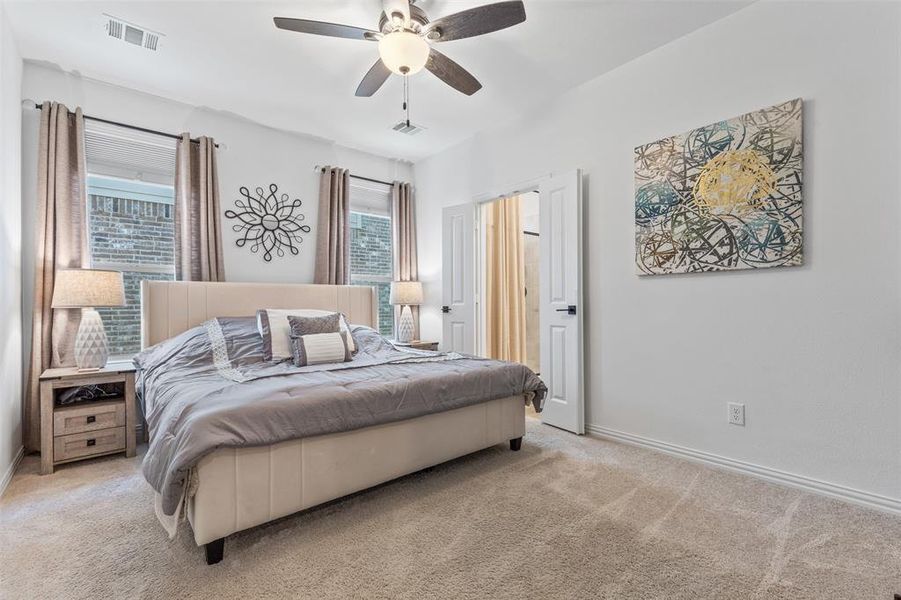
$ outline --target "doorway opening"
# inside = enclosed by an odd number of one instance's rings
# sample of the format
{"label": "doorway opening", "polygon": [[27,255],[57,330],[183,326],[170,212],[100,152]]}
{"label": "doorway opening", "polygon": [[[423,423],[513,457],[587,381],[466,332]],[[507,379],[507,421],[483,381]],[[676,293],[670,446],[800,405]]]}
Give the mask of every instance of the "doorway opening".
{"label": "doorway opening", "polygon": [[[540,352],[540,243],[539,194],[537,190],[529,190],[518,194],[481,203],[478,212],[478,244],[477,261],[479,270],[477,317],[478,321],[477,346],[482,356],[524,364],[541,377]],[[529,405],[526,413],[533,418],[539,417]]]}
{"label": "doorway opening", "polygon": [[529,190],[518,194],[485,202],[479,205],[478,267],[481,274],[477,294],[481,300],[478,304],[478,327],[477,346],[482,356],[523,363],[540,376],[540,243],[539,195],[537,190]]}

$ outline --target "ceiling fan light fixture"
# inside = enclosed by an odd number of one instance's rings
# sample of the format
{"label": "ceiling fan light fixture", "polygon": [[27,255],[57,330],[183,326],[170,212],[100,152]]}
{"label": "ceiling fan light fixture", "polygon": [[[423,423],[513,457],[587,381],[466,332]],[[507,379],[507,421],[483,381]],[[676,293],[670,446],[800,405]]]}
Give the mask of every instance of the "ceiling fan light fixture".
{"label": "ceiling fan light fixture", "polygon": [[387,34],[378,43],[380,58],[387,68],[396,74],[407,75],[415,74],[424,67],[429,57],[430,49],[426,41],[419,36],[408,31],[396,31]]}

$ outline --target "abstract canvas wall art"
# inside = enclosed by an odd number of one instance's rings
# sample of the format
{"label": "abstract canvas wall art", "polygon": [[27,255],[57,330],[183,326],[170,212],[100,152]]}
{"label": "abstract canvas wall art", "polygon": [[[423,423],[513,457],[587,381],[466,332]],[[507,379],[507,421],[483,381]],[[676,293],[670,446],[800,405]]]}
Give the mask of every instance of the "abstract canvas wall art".
{"label": "abstract canvas wall art", "polygon": [[639,275],[700,272],[801,265],[802,261],[802,99],[796,99],[635,148],[635,183],[636,267]]}

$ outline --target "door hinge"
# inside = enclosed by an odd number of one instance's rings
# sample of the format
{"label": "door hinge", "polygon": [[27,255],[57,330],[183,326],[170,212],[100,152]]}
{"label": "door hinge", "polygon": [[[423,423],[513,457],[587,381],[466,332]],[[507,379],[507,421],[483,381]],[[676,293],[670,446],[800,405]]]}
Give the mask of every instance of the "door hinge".
{"label": "door hinge", "polygon": [[441,308],[441,312],[444,313],[450,313],[451,311],[450,307],[448,306],[442,306]]}

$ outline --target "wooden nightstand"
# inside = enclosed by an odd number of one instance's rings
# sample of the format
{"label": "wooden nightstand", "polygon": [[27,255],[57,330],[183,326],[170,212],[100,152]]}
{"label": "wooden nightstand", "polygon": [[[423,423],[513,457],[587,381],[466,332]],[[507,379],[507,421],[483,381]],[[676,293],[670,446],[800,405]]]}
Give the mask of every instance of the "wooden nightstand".
{"label": "wooden nightstand", "polygon": [[[46,370],[40,377],[41,415],[41,474],[51,474],[56,465],[98,456],[123,452],[129,457],[135,456],[135,430],[136,424],[134,367],[128,364],[113,365],[91,372],[80,372],[75,368],[59,368]],[[59,404],[58,399],[65,390],[82,386],[104,384],[114,395],[96,400],[83,401],[65,405]]]}
{"label": "wooden nightstand", "polygon": [[418,350],[438,351],[438,342],[432,341],[415,340],[405,345],[409,347]]}

